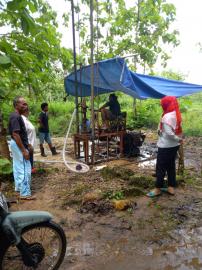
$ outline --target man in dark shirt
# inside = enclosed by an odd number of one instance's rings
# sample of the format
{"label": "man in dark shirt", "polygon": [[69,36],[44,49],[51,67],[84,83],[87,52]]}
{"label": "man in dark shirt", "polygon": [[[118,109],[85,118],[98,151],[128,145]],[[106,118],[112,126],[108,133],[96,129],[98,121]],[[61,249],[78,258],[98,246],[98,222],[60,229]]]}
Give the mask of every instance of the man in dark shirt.
{"label": "man in dark shirt", "polygon": [[23,97],[16,97],[13,102],[13,105],[16,111],[11,114],[9,118],[9,123],[8,127],[11,138],[10,146],[12,154],[13,160],[13,169],[15,184],[15,191],[19,194],[21,199],[27,199],[25,200],[35,199],[35,197],[31,196],[31,191],[30,187],[31,179],[31,166],[29,158],[29,150],[31,146],[28,143],[28,139],[26,130],[24,122],[21,115],[28,107],[26,102]]}
{"label": "man in dark shirt", "polygon": [[[109,99],[109,101],[104,104],[100,109],[102,118],[104,124],[103,128],[109,128],[109,121],[114,120],[118,117],[121,113],[120,105],[115,94],[110,94]],[[105,108],[108,107],[109,107],[109,110]]]}
{"label": "man in dark shirt", "polygon": [[41,156],[45,157],[47,156],[45,153],[43,145],[44,141],[46,141],[47,142],[52,153],[52,155],[57,155],[56,148],[52,146],[52,144],[51,137],[49,132],[48,115],[48,104],[46,103],[42,103],[41,106],[41,110],[42,110],[40,114],[39,115],[38,121],[39,123],[39,130],[38,128],[39,134],[40,146]]}

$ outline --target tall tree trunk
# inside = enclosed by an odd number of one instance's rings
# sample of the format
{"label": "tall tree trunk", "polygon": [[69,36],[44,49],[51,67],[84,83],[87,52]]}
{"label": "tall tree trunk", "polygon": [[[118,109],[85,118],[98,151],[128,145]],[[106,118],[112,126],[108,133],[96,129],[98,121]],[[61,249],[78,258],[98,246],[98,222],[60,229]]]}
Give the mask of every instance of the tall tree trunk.
{"label": "tall tree trunk", "polygon": [[1,109],[0,111],[0,156],[5,158],[10,159],[10,155],[8,146],[7,141],[6,134],[6,130],[3,125],[3,117]]}

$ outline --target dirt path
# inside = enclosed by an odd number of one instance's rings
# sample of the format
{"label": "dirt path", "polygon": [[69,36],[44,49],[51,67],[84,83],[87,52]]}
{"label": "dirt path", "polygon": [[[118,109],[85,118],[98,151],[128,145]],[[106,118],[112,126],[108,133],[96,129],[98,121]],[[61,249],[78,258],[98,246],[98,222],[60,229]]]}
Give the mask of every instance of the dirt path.
{"label": "dirt path", "polygon": [[[140,166],[136,159],[126,159],[109,162],[104,170],[100,171],[92,170],[84,175],[75,174],[67,171],[61,163],[41,164],[40,170],[33,178],[33,191],[38,199],[34,202],[26,202],[17,204],[13,209],[18,210],[45,210],[50,212],[54,215],[54,219],[61,224],[65,231],[68,243],[66,257],[60,270],[83,270],[100,269],[113,270],[156,269],[167,270],[176,269],[180,270],[193,269],[202,269],[202,240],[201,236],[202,228],[201,220],[202,214],[202,167],[201,163],[202,151],[202,138],[187,138],[185,146],[186,168],[184,177],[178,179],[179,185],[176,196],[170,196],[166,193],[155,199],[146,198],[143,194],[148,191],[155,181],[150,177],[154,169],[151,162]],[[119,211],[114,208],[114,200],[125,199],[130,203],[125,211]],[[148,149],[152,148],[155,140],[152,136],[147,136],[146,145]],[[62,160],[59,155],[56,160]],[[139,181],[137,186],[137,175]]]}

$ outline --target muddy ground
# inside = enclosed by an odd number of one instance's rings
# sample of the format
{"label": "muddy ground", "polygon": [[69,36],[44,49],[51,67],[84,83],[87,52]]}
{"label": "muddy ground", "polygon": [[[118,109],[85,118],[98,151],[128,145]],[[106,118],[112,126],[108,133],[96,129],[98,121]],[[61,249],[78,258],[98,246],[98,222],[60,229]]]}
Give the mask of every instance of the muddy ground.
{"label": "muddy ground", "polygon": [[[202,269],[202,138],[186,138],[184,143],[185,159],[185,169],[184,176],[178,176],[178,186],[175,197],[164,193],[156,199],[147,198],[145,194],[153,187],[155,179],[152,175],[154,171],[154,161],[147,157],[154,154],[156,138],[152,133],[148,133],[143,148],[143,157],[117,160],[103,163],[106,167],[101,170],[96,171],[96,166],[85,174],[76,174],[68,171],[62,163],[62,156],[52,157],[49,152],[47,158],[41,158],[37,151],[34,159],[41,161],[36,163],[39,170],[37,174],[33,176],[33,193],[37,196],[37,201],[27,202],[21,202],[13,206],[13,210],[46,210],[53,214],[55,221],[59,222],[65,231],[68,245],[65,259],[60,270],[97,270],[101,269],[108,270],[132,270],[137,269],[150,270],[166,270],[177,269],[181,270],[192,269]],[[62,149],[62,139],[55,140],[58,149]],[[7,188],[7,195],[13,197],[12,189]],[[47,160],[56,161],[58,163],[42,163]],[[72,153],[72,147],[70,143],[68,152]]]}

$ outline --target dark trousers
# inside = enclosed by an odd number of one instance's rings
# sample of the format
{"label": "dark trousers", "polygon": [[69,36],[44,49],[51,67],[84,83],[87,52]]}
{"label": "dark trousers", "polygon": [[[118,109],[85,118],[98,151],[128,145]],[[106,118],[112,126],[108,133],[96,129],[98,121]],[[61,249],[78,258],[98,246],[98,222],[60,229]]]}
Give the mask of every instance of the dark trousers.
{"label": "dark trousers", "polygon": [[164,185],[164,178],[167,172],[168,182],[168,186],[175,187],[176,185],[176,170],[175,161],[178,149],[179,149],[179,146],[175,146],[177,147],[167,148],[158,148],[157,158],[156,169],[156,178],[157,176],[156,183],[156,188],[162,188]]}

